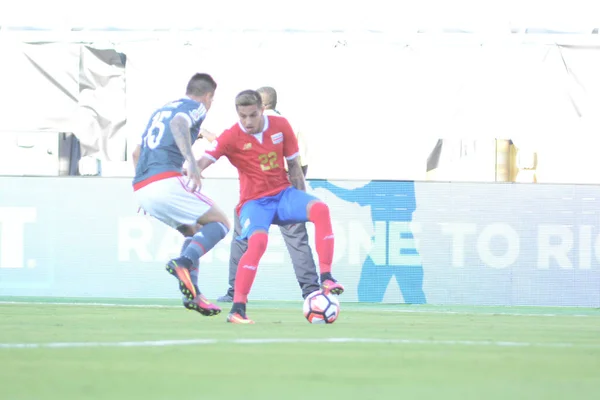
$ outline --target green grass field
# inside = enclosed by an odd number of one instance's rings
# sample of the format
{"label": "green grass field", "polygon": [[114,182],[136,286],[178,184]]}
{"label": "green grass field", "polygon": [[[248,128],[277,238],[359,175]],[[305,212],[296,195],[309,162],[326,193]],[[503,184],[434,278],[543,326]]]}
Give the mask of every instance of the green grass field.
{"label": "green grass field", "polygon": [[371,399],[600,399],[600,309],[465,307],[343,304],[339,321],[331,325],[309,325],[302,316],[300,303],[250,302],[249,314],[257,323],[250,326],[225,324],[225,314],[208,318],[187,310],[170,300],[152,300],[0,298],[0,400],[61,399],[306,399],[314,398]]}

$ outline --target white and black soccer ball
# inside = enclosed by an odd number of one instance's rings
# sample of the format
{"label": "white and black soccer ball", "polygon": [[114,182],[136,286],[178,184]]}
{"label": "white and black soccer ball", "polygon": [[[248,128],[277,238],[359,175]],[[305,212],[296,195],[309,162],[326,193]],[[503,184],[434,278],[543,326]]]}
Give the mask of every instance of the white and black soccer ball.
{"label": "white and black soccer ball", "polygon": [[303,306],[303,311],[304,315],[309,322],[313,324],[330,324],[336,321],[340,312],[340,307],[338,299],[333,294],[326,294],[321,290],[311,293],[305,300]]}

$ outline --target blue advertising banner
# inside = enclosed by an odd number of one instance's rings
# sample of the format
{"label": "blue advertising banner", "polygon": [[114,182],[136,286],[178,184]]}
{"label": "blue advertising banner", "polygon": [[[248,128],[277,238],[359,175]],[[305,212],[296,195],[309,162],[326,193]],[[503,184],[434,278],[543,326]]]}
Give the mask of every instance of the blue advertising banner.
{"label": "blue advertising banner", "polygon": [[[390,181],[316,181],[309,181],[309,191],[329,204],[335,233],[334,276],[346,286],[343,301],[454,305],[600,306],[600,186],[584,185],[414,182]],[[183,239],[179,233],[138,212],[128,178],[68,178],[0,177],[0,295],[29,296],[179,298],[175,280],[164,271],[164,263],[177,254]],[[250,297],[255,299],[299,300],[300,293],[285,246],[278,229],[271,229],[268,249],[263,259]],[[200,287],[211,299],[226,292],[230,235],[201,260]],[[233,179],[206,179],[204,192],[224,209],[233,211],[238,195],[238,182]],[[309,222],[309,235],[315,232]]]}

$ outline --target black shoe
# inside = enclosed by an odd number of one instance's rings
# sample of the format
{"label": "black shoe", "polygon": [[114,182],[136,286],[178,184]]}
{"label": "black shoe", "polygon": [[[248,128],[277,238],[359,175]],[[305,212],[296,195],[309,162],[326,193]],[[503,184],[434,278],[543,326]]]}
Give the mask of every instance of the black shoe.
{"label": "black shoe", "polygon": [[220,302],[229,303],[233,302],[233,296],[228,293],[225,295],[217,298],[217,302]]}

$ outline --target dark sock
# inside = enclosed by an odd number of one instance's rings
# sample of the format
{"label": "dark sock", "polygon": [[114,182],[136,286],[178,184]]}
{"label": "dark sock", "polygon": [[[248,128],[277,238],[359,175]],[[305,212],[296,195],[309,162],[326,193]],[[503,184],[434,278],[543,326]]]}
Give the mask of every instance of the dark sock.
{"label": "dark sock", "polygon": [[[191,237],[186,237],[180,251],[180,256],[183,252],[191,242],[193,238]],[[199,268],[199,260],[195,262],[193,262],[193,268]]]}
{"label": "dark sock", "polygon": [[330,272],[325,272],[327,273],[323,273],[320,275],[321,283],[325,281],[326,280],[331,280],[335,282],[335,280],[332,276]]}
{"label": "dark sock", "polygon": [[244,303],[233,303],[230,313],[238,313],[243,316],[246,316],[246,304]]}
{"label": "dark sock", "polygon": [[[192,263],[193,264],[189,271],[191,280],[192,282],[196,287],[196,289],[198,285],[199,267],[199,259]],[[192,241],[192,237],[186,237],[184,242],[182,246],[181,253],[183,253],[183,252],[191,242]],[[198,288],[196,290],[199,292]]]}
{"label": "dark sock", "polygon": [[191,241],[187,247],[183,251],[181,255],[193,262],[198,259],[209,251],[221,240],[227,235],[228,229],[222,224],[217,222],[213,222],[205,225],[193,236]]}
{"label": "dark sock", "polygon": [[180,257],[175,259],[175,261],[180,267],[184,267],[188,269],[188,270],[192,268],[193,266],[193,262],[188,258],[182,256]]}

